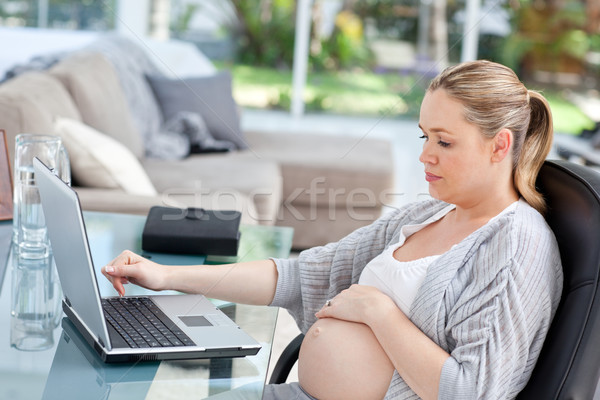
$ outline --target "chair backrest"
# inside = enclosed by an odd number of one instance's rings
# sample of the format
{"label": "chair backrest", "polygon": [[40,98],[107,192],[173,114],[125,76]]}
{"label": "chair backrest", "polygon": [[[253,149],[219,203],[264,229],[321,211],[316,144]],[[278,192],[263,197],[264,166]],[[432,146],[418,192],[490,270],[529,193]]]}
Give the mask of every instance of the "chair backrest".
{"label": "chair backrest", "polygon": [[548,205],[547,221],[554,233],[559,245],[564,273],[564,286],[562,298],[532,376],[524,390],[519,394],[518,399],[593,399],[600,376],[600,198],[600,174],[590,168],[564,161],[546,161],[538,175],[537,186],[545,197]]}

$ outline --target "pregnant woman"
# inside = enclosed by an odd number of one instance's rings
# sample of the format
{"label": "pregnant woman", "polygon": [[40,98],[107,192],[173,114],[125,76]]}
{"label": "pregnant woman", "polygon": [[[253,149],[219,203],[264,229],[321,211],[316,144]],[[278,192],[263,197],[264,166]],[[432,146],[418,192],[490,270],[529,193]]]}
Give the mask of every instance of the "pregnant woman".
{"label": "pregnant woman", "polygon": [[424,143],[421,157],[431,199],[405,206],[354,232],[338,242],[303,251],[296,260],[278,259],[219,266],[163,267],[126,250],[102,270],[121,296],[125,293],[124,284],[130,282],[155,290],[172,289],[243,303],[286,307],[306,334],[299,356],[299,383],[266,386],[263,399],[474,399],[513,399],[529,379],[559,301],[562,288],[562,272],[556,240],[543,218],[545,202],[534,186],[538,172],[549,151],[552,139],[552,117],[546,101],[539,93],[527,90],[510,69],[488,61],[475,61],[448,68],[432,81],[422,102],[419,123]]}

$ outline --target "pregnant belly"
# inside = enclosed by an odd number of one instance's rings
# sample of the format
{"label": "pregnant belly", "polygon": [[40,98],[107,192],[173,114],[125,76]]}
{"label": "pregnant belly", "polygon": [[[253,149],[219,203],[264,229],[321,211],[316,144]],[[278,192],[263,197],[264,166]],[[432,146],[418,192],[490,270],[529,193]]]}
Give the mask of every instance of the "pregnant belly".
{"label": "pregnant belly", "polygon": [[390,361],[369,327],[363,324],[339,320],[331,318],[325,318],[317,321],[307,333],[300,349],[298,368],[299,382],[303,389],[313,396],[321,400],[340,399],[382,399],[385,395],[390,384],[394,369],[393,365]]}

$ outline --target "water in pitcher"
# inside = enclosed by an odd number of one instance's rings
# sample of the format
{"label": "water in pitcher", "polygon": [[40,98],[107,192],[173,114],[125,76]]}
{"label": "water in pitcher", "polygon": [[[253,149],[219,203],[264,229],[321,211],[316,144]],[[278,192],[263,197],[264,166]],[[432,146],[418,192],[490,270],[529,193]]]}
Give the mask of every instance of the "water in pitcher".
{"label": "water in pitcher", "polygon": [[18,207],[14,207],[15,211],[13,225],[16,229],[14,233],[16,241],[14,242],[19,243],[19,251],[22,256],[32,258],[43,258],[48,256],[49,252],[49,244],[47,238],[47,231],[38,187],[35,183],[33,166],[20,166],[16,172],[19,179],[19,185],[15,187],[15,206],[18,202]]}

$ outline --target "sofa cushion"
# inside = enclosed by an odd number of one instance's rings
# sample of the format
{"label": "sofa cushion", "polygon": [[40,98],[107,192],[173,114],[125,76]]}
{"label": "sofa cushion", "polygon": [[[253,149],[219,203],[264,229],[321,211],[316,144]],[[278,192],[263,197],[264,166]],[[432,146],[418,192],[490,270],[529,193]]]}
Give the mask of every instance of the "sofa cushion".
{"label": "sofa cushion", "polygon": [[278,165],[274,162],[244,157],[240,157],[238,152],[229,153],[197,155],[190,156],[182,160],[172,161],[147,158],[143,162],[144,167],[157,190],[163,193],[165,201],[172,196],[182,197],[186,194],[191,197],[195,194],[210,194],[216,198],[234,198],[240,194],[248,198],[256,206],[256,213],[249,216],[262,224],[273,224],[275,220],[281,201],[281,177]]}
{"label": "sofa cushion", "polygon": [[196,112],[201,115],[206,123],[210,134],[217,140],[226,140],[234,143],[238,149],[245,149],[247,146],[241,132],[237,106],[232,96],[231,77],[229,71],[223,71],[210,76],[182,79],[172,79],[161,77],[148,76],[148,80],[162,111],[164,120],[169,120],[182,111]]}
{"label": "sofa cushion", "polygon": [[245,132],[250,150],[242,152],[249,158],[275,161],[280,165],[283,181],[283,204],[301,204],[316,207],[378,207],[389,202],[392,194],[394,169],[393,164],[392,147],[388,140],[349,136],[306,134],[292,134]]}
{"label": "sofa cushion", "polygon": [[144,148],[140,132],[134,126],[125,97],[114,68],[104,56],[98,53],[82,52],[77,52],[61,61],[51,69],[50,73],[58,78],[68,90],[80,111],[83,122],[97,130],[115,139],[124,145],[137,157],[141,159],[144,155]]}
{"label": "sofa cushion", "polygon": [[66,118],[58,117],[54,125],[54,133],[62,138],[70,158],[73,178],[79,185],[100,188],[119,188],[129,194],[148,196],[155,196],[157,193],[148,177],[137,159],[124,145],[110,137],[81,122]]}
{"label": "sofa cushion", "polygon": [[43,72],[27,72],[0,85],[0,129],[6,129],[10,159],[14,161],[15,136],[21,133],[51,134],[53,130],[53,119],[57,116],[63,116],[77,120],[81,119],[80,113],[69,94],[57,79]]}

